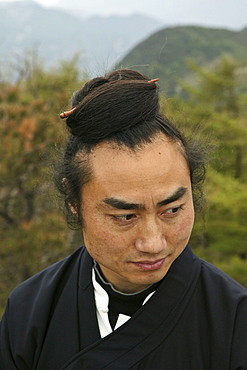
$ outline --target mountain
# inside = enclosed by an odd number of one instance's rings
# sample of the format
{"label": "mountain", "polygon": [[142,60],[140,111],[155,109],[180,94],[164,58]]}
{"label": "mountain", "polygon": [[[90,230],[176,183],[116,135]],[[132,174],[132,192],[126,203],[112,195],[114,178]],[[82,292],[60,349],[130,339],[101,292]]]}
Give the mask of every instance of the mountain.
{"label": "mountain", "polygon": [[189,71],[186,62],[188,58],[193,58],[198,65],[212,64],[224,54],[230,55],[237,60],[242,61],[247,61],[247,28],[241,31],[233,31],[222,29],[215,29],[192,26],[177,27],[165,28],[153,34],[135,47],[114,67],[116,68],[123,67],[136,66],[135,69],[153,78],[160,78],[159,82],[162,89],[166,94],[171,95],[175,94],[177,90],[177,85],[176,80],[188,76]]}
{"label": "mountain", "polygon": [[33,1],[19,1],[8,3],[0,3],[0,11],[2,15],[0,22],[0,54],[1,64],[6,60],[9,64],[9,60],[22,57],[27,49],[31,50],[37,49],[39,54],[48,65],[54,64],[61,60],[71,59],[75,53],[80,52],[80,68],[87,70],[90,74],[96,72],[98,73],[100,69],[106,70],[136,44],[154,32],[164,26],[156,20],[138,14],[127,17],[116,16],[106,17],[94,17],[86,19],[69,13],[63,10],[48,8],[43,7]]}
{"label": "mountain", "polygon": [[177,91],[176,79],[188,76],[187,58],[193,58],[198,64],[213,63],[224,53],[229,54],[239,60],[247,60],[247,27],[241,31],[234,31],[192,26],[168,27],[151,18],[137,14],[130,16],[93,17],[87,18],[80,13],[76,14],[66,10],[46,8],[30,0],[7,3],[0,3],[0,11],[2,15],[0,22],[0,52],[1,74],[11,64],[17,66],[24,57],[27,50],[35,50],[47,66],[56,65],[59,61],[71,59],[79,51],[79,68],[91,76],[102,74],[107,70],[118,67],[132,67],[154,78],[159,77],[162,89],[170,95]]}

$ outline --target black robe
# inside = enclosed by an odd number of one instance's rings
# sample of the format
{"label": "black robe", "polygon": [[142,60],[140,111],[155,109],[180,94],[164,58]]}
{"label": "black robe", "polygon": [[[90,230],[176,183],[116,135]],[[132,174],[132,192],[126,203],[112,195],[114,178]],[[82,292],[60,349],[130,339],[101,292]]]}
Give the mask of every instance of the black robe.
{"label": "black robe", "polygon": [[247,290],[219,270],[195,256],[187,246],[182,254],[175,260],[159,288],[146,304],[128,321],[114,332],[102,339],[100,337],[97,321],[92,280],[92,260],[85,248],[80,248],[70,256],[41,272],[23,283],[12,292],[1,324],[0,341],[0,370],[7,370],[80,370],[97,370],[101,369],[114,370],[139,369],[144,370],[228,370],[247,370]]}

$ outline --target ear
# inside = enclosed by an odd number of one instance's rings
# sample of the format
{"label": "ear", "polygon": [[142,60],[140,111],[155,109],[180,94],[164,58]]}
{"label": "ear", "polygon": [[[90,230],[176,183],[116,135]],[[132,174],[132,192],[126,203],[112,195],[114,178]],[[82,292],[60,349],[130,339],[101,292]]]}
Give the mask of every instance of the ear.
{"label": "ear", "polygon": [[[78,213],[77,210],[77,206],[76,204],[68,203],[70,209],[73,214],[77,214]],[[67,194],[68,188],[69,190],[68,180],[67,178],[63,178],[62,181],[62,185],[64,188]]]}

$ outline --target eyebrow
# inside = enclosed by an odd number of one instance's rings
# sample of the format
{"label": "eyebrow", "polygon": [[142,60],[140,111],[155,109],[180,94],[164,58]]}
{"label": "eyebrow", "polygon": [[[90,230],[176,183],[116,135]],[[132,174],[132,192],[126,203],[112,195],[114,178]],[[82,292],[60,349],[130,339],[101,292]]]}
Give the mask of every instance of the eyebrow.
{"label": "eyebrow", "polygon": [[[141,210],[145,210],[145,205],[137,203],[130,203],[120,199],[112,197],[111,197],[103,199],[105,200],[102,201],[113,208],[121,210],[134,210],[132,209]],[[171,203],[178,200],[184,196],[188,189],[184,187],[180,187],[179,189],[172,194],[167,198],[157,203],[157,208]]]}

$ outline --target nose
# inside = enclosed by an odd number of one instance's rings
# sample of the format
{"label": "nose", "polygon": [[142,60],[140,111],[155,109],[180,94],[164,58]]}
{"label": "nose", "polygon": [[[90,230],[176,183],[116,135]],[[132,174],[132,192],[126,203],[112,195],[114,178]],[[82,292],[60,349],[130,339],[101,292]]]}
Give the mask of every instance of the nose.
{"label": "nose", "polygon": [[163,251],[166,247],[167,243],[166,238],[164,234],[164,230],[159,222],[159,221],[152,220],[154,221],[149,221],[144,223],[141,227],[141,229],[138,234],[138,236],[135,241],[135,246],[138,251],[145,253],[153,254],[157,254]]}

